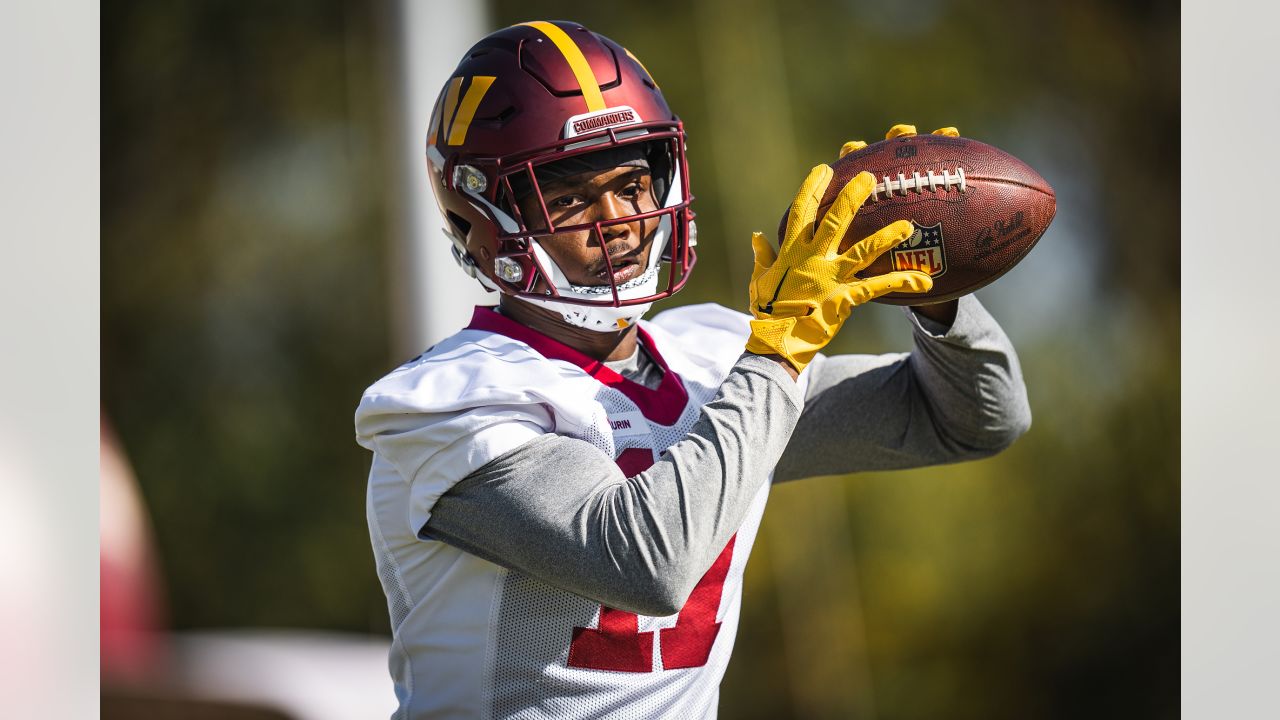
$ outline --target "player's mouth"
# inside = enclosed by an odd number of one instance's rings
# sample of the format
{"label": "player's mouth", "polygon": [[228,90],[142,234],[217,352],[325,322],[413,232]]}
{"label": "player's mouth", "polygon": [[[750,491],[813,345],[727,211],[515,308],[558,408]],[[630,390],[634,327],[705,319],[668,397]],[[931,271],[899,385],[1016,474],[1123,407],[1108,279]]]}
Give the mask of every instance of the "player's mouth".
{"label": "player's mouth", "polygon": [[[617,263],[613,265],[612,281],[616,284],[620,284],[630,280],[637,276],[641,270],[639,262],[634,260],[630,260]],[[608,269],[604,269],[595,275],[602,280],[607,281],[610,277]]]}
{"label": "player's mouth", "polygon": [[611,279],[614,284],[620,284],[636,278],[642,271],[639,255],[640,247],[633,250],[616,258],[611,258],[612,270],[611,274],[608,266],[603,266],[592,276],[607,284]]}

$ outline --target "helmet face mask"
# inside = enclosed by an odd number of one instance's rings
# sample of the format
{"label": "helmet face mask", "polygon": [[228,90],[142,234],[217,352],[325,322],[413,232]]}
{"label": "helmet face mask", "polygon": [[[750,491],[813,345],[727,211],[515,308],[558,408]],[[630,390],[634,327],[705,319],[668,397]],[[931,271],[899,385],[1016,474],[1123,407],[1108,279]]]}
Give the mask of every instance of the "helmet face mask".
{"label": "helmet face mask", "polygon": [[[501,257],[510,257],[526,269],[526,282],[509,288],[517,296],[554,299],[573,304],[599,304],[602,300],[615,307],[651,303],[673,293],[683,286],[694,261],[693,251],[688,241],[688,224],[693,218],[684,178],[674,175],[683,163],[669,163],[670,172],[651,181],[657,201],[656,207],[631,214],[589,222],[557,225],[538,177],[538,167],[565,160],[561,155],[542,155],[539,163],[528,161],[500,175],[506,205],[512,208],[517,230],[500,234]],[[591,233],[590,244],[601,249],[607,269],[613,270],[605,235],[608,228],[638,222],[656,223],[647,273],[657,273],[665,258],[669,265],[665,283],[648,295],[639,295],[613,284],[600,286],[606,292],[565,292],[566,284],[555,282],[556,272],[546,266],[540,240],[584,233]],[[513,179],[517,177],[531,187],[530,201],[520,204],[512,187]],[[643,138],[647,144],[661,144],[659,149],[646,155],[673,152],[677,137],[664,139]],[[527,217],[520,209],[522,204],[536,208],[534,217]],[[593,152],[605,152],[597,148],[589,148]],[[549,284],[538,281],[553,280]]]}
{"label": "helmet face mask", "polygon": [[[457,261],[486,287],[556,310],[571,325],[611,332],[634,323],[652,303],[680,291],[697,259],[683,126],[670,112],[648,73],[621,47],[572,23],[535,23],[502,30],[482,40],[464,59],[438,100],[428,143],[428,165]],[[605,168],[617,157],[643,158],[648,167],[656,206],[629,215],[557,225],[542,186],[559,167]],[[647,228],[655,223],[645,269],[639,276],[616,283],[606,237],[610,227],[635,223]],[[602,252],[605,271],[600,285],[574,285],[543,246],[544,241],[573,236]],[[575,64],[569,59],[575,52],[602,76],[613,70],[613,82],[594,89],[588,81],[578,93],[549,94],[546,89],[572,83],[564,77]],[[459,118],[475,94],[480,98],[470,104],[462,133],[457,132]],[[559,29],[564,36],[559,43],[548,42]],[[582,81],[582,74],[574,71],[572,81]]]}

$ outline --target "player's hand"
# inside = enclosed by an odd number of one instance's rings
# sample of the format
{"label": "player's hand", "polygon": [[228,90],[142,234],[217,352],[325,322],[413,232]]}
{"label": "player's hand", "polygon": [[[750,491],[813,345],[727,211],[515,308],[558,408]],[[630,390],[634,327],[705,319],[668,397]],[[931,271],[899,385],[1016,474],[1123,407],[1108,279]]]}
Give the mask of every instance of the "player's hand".
{"label": "player's hand", "polygon": [[[907,124],[896,124],[890,128],[885,137],[886,140],[902,136],[912,136],[917,134],[915,126]],[[840,159],[850,153],[866,147],[867,142],[859,140],[845,142],[839,152]],[[958,137],[959,133],[956,127],[948,126],[934,130],[931,134],[952,137]]]}
{"label": "player's hand", "polygon": [[876,180],[867,172],[860,173],[842,189],[819,225],[816,220],[819,204],[834,174],[825,163],[812,169],[792,204],[782,243],[777,254],[762,233],[753,233],[752,240],[755,262],[750,288],[751,334],[745,349],[758,355],[779,355],[786,359],[799,373],[836,334],[854,307],[891,292],[927,292],[932,286],[930,275],[916,271],[899,271],[868,278],[858,278],[854,275],[872,263],[877,256],[910,236],[914,228],[908,220],[892,223],[840,253],[838,247],[852,220],[873,189]]}

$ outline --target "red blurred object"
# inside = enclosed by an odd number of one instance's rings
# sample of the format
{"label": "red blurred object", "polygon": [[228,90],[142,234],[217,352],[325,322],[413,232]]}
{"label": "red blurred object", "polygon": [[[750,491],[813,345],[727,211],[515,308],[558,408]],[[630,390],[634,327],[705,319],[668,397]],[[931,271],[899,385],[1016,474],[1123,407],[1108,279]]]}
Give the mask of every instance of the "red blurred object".
{"label": "red blurred object", "polygon": [[166,623],[161,595],[161,584],[148,517],[131,468],[105,416],[101,420],[100,447],[100,646],[101,672],[104,681],[141,682],[154,678],[162,669],[166,655],[161,633]]}

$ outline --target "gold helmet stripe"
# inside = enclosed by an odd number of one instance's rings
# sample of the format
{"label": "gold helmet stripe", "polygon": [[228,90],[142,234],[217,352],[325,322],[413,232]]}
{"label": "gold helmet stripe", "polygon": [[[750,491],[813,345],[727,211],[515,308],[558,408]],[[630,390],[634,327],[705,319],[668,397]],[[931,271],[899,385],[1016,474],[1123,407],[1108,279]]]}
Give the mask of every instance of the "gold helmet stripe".
{"label": "gold helmet stripe", "polygon": [[639,65],[653,83],[655,87],[659,87],[652,75],[647,69],[647,68],[629,49],[623,48],[628,57],[629,57]]}
{"label": "gold helmet stripe", "polygon": [[552,41],[565,57],[580,87],[589,112],[605,111],[606,108],[598,82],[589,64],[581,50],[563,30],[550,22],[542,21],[522,23],[539,31]]}
{"label": "gold helmet stripe", "polygon": [[495,76],[474,76],[464,96],[449,134],[447,145],[459,145],[463,143],[472,120],[482,99],[495,80]]}

